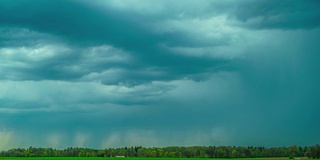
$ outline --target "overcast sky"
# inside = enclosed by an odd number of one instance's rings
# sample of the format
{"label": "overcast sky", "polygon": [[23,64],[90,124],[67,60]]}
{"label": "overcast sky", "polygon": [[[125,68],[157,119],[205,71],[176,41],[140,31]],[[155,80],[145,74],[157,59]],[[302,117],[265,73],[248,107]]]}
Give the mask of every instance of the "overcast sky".
{"label": "overcast sky", "polygon": [[0,150],[16,147],[51,147],[55,148],[76,147],[91,147],[96,148],[134,146],[169,146],[218,145],[264,146],[313,145],[320,142],[320,73],[320,2],[316,0],[189,0],[96,0],[0,0]]}

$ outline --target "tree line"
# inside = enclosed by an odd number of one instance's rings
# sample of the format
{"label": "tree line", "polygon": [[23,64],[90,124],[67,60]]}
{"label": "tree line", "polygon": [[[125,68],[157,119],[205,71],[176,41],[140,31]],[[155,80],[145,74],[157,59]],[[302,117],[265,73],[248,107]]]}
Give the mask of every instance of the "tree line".
{"label": "tree line", "polygon": [[22,148],[15,148],[0,152],[0,157],[114,157],[118,156],[133,157],[150,157],[173,158],[247,158],[270,157],[291,157],[289,158],[299,157],[320,158],[320,146],[318,143],[317,145],[305,147],[302,147],[295,145],[287,147],[255,147],[251,146],[247,147],[237,146],[201,146],[181,147],[177,146],[163,147],[147,147],[137,146],[133,147],[111,148],[102,149],[82,148],[77,147],[75,148],[70,147],[65,149],[43,148],[30,147],[26,149]]}

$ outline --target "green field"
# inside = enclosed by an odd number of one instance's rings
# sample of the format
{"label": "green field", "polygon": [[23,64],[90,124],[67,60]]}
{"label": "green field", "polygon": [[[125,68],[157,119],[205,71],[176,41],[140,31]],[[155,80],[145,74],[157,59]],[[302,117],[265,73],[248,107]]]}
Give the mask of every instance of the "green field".
{"label": "green field", "polygon": [[[163,159],[168,160],[201,160],[205,159],[216,160],[237,160],[233,158],[224,158],[226,159],[220,158],[110,158],[92,157],[0,157],[0,160],[159,160]],[[236,159],[239,160],[289,160],[289,158],[238,158]],[[305,160],[309,158],[300,158],[301,160]]]}

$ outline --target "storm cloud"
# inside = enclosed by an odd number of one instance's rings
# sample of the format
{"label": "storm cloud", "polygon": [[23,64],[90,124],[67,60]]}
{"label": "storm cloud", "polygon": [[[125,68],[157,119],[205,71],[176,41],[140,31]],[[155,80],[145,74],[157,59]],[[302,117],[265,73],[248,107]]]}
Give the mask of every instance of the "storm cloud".
{"label": "storm cloud", "polygon": [[319,142],[319,105],[320,77],[318,73],[320,66],[318,62],[320,47],[318,43],[320,39],[320,3],[316,1],[253,1],[249,0],[241,1],[200,1],[178,0],[173,2],[164,0],[154,2],[142,0],[113,1],[33,0],[1,0],[0,5],[0,139],[0,149],[35,146],[61,148],[71,146],[100,148],[128,146],[211,145],[243,145],[266,146],[311,145]]}

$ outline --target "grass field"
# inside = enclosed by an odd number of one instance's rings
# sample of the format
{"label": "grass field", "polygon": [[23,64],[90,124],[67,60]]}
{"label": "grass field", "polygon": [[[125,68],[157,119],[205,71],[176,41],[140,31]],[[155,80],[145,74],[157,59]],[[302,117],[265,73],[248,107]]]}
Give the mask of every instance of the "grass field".
{"label": "grass field", "polygon": [[[0,157],[0,160],[158,160],[162,159],[169,160],[203,160],[204,158],[110,158],[92,157]],[[239,158],[236,160],[289,160],[289,158]],[[213,160],[235,160],[237,159],[229,158],[224,158],[226,159],[221,158],[210,158],[212,159]],[[301,160],[305,160],[309,158],[300,158]],[[209,159],[210,159],[209,157],[205,159]]]}

